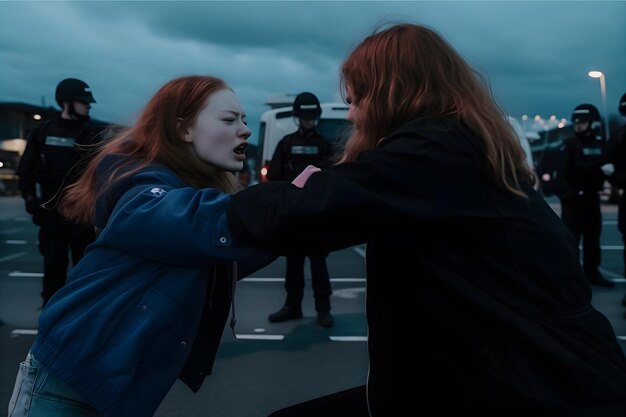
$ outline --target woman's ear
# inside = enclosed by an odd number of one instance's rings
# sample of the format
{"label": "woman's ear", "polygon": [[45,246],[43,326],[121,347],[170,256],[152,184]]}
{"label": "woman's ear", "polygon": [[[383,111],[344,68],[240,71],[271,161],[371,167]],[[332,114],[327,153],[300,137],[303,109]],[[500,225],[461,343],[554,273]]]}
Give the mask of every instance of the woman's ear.
{"label": "woman's ear", "polygon": [[184,142],[188,143],[192,143],[193,141],[192,135],[189,128],[184,127],[184,119],[180,118],[177,118],[177,130],[179,131]]}

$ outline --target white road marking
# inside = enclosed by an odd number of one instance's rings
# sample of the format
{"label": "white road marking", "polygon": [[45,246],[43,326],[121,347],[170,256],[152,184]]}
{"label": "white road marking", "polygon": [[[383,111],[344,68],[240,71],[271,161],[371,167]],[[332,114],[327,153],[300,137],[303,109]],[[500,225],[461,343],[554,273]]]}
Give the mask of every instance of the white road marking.
{"label": "white road marking", "polygon": [[5,256],[1,258],[0,257],[0,262],[3,262],[20,257],[25,255],[27,253],[25,252],[19,252],[14,254]]}
{"label": "white road marking", "polygon": [[618,336],[616,337],[620,340],[622,340],[626,341],[626,336]]}
{"label": "white road marking", "polygon": [[[271,335],[249,334],[237,334],[236,337],[238,339],[253,340],[284,340],[285,336],[283,335]],[[329,340],[337,342],[367,342],[367,336],[329,336]]]}
{"label": "white road marking", "polygon": [[365,250],[363,248],[357,247],[353,247],[353,250],[363,257],[365,258],[366,254]]}
{"label": "white road marking", "polygon": [[25,240],[6,240],[6,244],[20,245],[24,245],[28,242]]}
{"label": "white road marking", "polygon": [[333,282],[366,282],[366,278],[331,278],[330,281]]}
{"label": "white road marking", "polygon": [[39,330],[35,329],[15,329],[11,331],[11,337],[16,337],[22,335],[37,335]]}
{"label": "white road marking", "polygon": [[622,275],[606,270],[602,268],[599,268],[599,271],[604,275],[611,279],[612,281],[617,282],[626,282],[626,280]]}
{"label": "white road marking", "polygon": [[285,278],[262,278],[248,277],[238,282],[244,283],[249,282],[283,282]]}
{"label": "white road marking", "polygon": [[8,274],[11,277],[43,277],[43,273],[32,273],[26,272],[14,271]]}
{"label": "white road marking", "polygon": [[330,341],[341,342],[366,342],[367,340],[367,336],[329,336]]}
{"label": "white road marking", "polygon": [[[283,278],[273,278],[269,277],[265,278],[257,277],[248,277],[239,282],[243,283],[248,282],[283,282],[286,280]],[[364,278],[331,278],[330,281],[333,282],[364,282],[367,280]]]}
{"label": "white road marking", "polygon": [[270,335],[250,334],[236,334],[236,338],[238,339],[255,340],[283,340],[285,336],[283,335]]}
{"label": "white road marking", "polygon": [[359,297],[359,294],[365,294],[367,288],[363,287],[358,287],[354,288],[345,288],[333,290],[332,296],[334,297],[346,299],[355,299]]}

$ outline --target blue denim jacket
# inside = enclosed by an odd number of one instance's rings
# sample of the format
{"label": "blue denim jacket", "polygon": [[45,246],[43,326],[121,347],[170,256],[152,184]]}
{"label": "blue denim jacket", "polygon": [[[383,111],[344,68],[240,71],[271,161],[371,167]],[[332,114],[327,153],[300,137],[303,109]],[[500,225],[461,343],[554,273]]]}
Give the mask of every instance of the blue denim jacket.
{"label": "blue denim jacket", "polygon": [[139,414],[152,415],[178,376],[196,392],[206,375],[210,373],[231,304],[234,290],[234,278],[240,278],[268,264],[276,257],[252,248],[234,245],[226,221],[226,211],[231,197],[214,189],[195,189],[186,185],[171,171],[161,166],[150,166],[114,187],[98,201],[96,224],[103,228],[96,241],[88,247],[84,258],[73,268],[66,284],[47,304],[40,317],[38,338],[30,351],[54,376],[74,389],[103,415],[119,415],[118,408],[126,393],[149,371],[151,388],[142,397],[132,399],[140,404],[134,410]]}

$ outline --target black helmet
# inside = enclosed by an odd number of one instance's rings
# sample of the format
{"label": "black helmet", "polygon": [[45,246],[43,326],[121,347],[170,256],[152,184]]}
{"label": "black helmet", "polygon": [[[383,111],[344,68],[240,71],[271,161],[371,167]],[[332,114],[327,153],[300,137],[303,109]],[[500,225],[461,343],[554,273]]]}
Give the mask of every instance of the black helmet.
{"label": "black helmet", "polygon": [[295,117],[301,118],[306,120],[310,120],[319,118],[322,112],[319,100],[315,95],[309,92],[303,92],[296,96],[293,105],[293,113]]}
{"label": "black helmet", "polygon": [[626,116],[626,92],[621,98],[619,102],[618,110],[619,112],[622,116]]}
{"label": "black helmet", "polygon": [[88,85],[84,82],[80,80],[72,78],[68,78],[61,81],[56,88],[55,98],[60,107],[63,107],[63,102],[74,102],[76,101],[86,103],[94,103],[96,102]]}
{"label": "black helmet", "polygon": [[571,119],[573,123],[584,122],[599,122],[601,118],[598,109],[594,106],[590,104],[581,104],[574,109]]}

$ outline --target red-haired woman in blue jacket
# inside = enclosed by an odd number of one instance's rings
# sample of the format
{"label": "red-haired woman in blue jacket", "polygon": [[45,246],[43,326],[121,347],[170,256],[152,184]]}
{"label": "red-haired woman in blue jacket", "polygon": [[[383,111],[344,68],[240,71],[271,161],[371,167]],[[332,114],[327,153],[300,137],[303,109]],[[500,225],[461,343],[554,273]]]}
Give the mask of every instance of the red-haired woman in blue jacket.
{"label": "red-haired woman in blue jacket", "polygon": [[159,90],[147,105],[135,126],[121,133],[106,143],[78,182],[68,188],[63,199],[63,213],[72,220],[96,226],[99,235],[82,260],[72,271],[65,286],[46,305],[40,316],[38,336],[19,372],[13,396],[9,405],[9,416],[92,416],[139,417],[152,415],[178,377],[196,392],[211,369],[234,296],[236,280],[269,263],[274,257],[255,249],[234,245],[225,220],[230,194],[239,188],[233,173],[242,169],[249,135],[245,113],[236,95],[221,79],[205,76],[191,76],[170,81]]}

